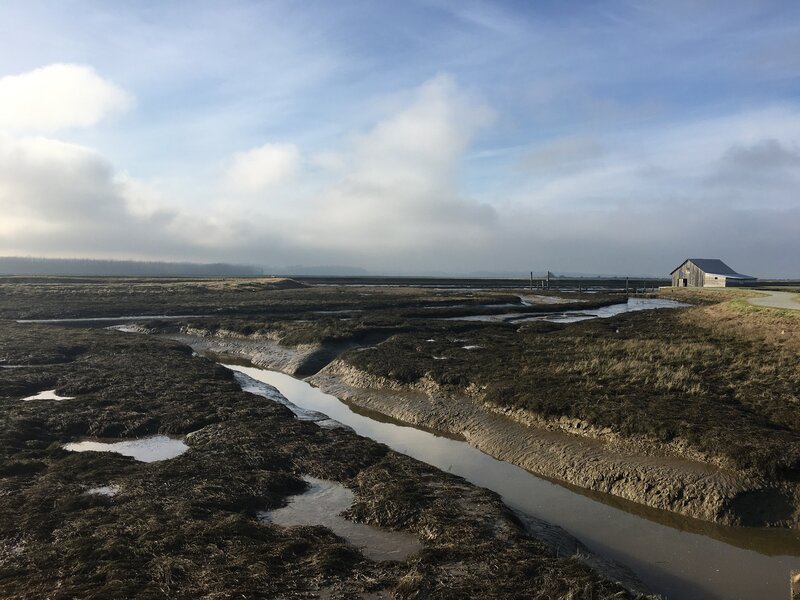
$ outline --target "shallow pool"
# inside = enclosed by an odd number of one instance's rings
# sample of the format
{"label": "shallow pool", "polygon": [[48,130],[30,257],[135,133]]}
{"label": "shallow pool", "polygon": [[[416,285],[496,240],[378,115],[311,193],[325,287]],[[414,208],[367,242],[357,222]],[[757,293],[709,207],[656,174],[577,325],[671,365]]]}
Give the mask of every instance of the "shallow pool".
{"label": "shallow pool", "polygon": [[376,561],[403,560],[422,549],[422,545],[415,536],[402,532],[386,530],[346,519],[340,515],[353,504],[354,493],[337,482],[305,476],[302,478],[310,485],[305,492],[291,497],[287,506],[273,511],[259,513],[260,518],[280,526],[315,525],[324,526],[359,548],[366,557]]}
{"label": "shallow pool", "polygon": [[154,462],[174,458],[184,453],[188,448],[184,441],[163,435],[155,435],[147,437],[113,442],[107,442],[91,440],[65,444],[64,449],[76,452],[84,452],[88,451],[99,452],[112,452],[131,457],[142,462]]}
{"label": "shallow pool", "polygon": [[61,396],[57,394],[55,388],[51,390],[46,390],[38,393],[34,395],[29,396],[22,399],[23,401],[52,400],[59,401],[73,399],[72,397]]}

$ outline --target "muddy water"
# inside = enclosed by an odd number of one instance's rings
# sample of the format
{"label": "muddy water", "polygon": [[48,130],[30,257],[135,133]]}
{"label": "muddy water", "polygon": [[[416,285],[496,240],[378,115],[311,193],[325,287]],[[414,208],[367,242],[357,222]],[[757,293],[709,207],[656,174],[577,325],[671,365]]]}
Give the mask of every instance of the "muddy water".
{"label": "muddy water", "polygon": [[792,569],[800,569],[800,533],[783,530],[746,529],[717,526],[606,497],[604,502],[537,477],[514,465],[496,460],[461,441],[439,436],[415,428],[373,419],[364,414],[358,414],[336,398],[288,375],[253,367],[226,365],[255,379],[275,386],[293,403],[302,408],[323,413],[355,430],[359,434],[386,444],[395,450],[465,478],[475,484],[499,492],[509,506],[562,527],[582,541],[595,553],[627,565],[647,586],[669,599],[693,600],[711,598],[727,599],[784,600],[788,597],[789,574]]}
{"label": "muddy water", "polygon": [[76,324],[101,325],[107,323],[133,321],[168,320],[208,317],[213,315],[133,315],[129,316],[84,317],[66,318],[42,319],[19,319],[15,322],[24,324],[28,323],[37,324]]}
{"label": "muddy water", "polygon": [[55,388],[51,390],[46,390],[34,395],[29,396],[22,399],[24,401],[47,400],[53,400],[57,401],[73,399],[73,397],[60,396],[57,394]]}
{"label": "muddy water", "polygon": [[629,298],[626,302],[597,308],[577,309],[562,311],[556,311],[544,313],[529,313],[513,312],[491,315],[471,315],[455,317],[448,317],[447,320],[522,323],[528,321],[547,321],[561,323],[572,323],[595,318],[607,318],[628,312],[635,312],[645,310],[682,308],[691,305],[671,300],[652,298]]}
{"label": "muddy water", "polygon": [[101,452],[113,452],[131,457],[142,462],[152,462],[174,458],[186,451],[188,447],[182,440],[174,439],[164,435],[155,435],[143,438],[113,442],[106,442],[89,440],[63,445],[66,450],[78,452],[92,451]]}
{"label": "muddy water", "polygon": [[354,500],[353,492],[338,483],[308,476],[303,477],[309,484],[308,490],[302,494],[292,497],[287,506],[273,511],[259,513],[260,518],[282,526],[309,525],[322,525],[361,549],[365,556],[375,561],[403,560],[422,549],[422,544],[413,536],[407,533],[385,530],[345,519],[339,514],[351,506]]}
{"label": "muddy water", "polygon": [[103,496],[112,497],[116,495],[119,491],[119,487],[115,485],[107,485],[87,489],[85,493],[91,495],[99,495]]}

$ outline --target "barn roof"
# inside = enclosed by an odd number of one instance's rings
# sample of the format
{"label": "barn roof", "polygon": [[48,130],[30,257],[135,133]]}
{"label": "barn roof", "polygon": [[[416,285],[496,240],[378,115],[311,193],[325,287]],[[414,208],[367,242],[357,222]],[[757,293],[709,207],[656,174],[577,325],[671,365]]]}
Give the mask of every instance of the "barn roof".
{"label": "barn roof", "polygon": [[755,279],[755,277],[741,274],[736,272],[722,261],[718,259],[688,258],[672,271],[673,274],[676,271],[688,261],[690,261],[702,271],[709,274],[725,276],[734,279]]}

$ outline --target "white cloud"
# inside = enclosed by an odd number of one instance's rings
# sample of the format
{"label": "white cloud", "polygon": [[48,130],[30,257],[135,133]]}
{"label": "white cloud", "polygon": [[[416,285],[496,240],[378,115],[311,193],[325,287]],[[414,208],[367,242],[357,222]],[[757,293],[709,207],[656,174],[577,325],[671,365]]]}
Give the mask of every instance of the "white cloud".
{"label": "white cloud", "polygon": [[[405,101],[366,130],[344,136],[341,149],[311,154],[300,177],[300,153],[290,144],[268,144],[234,156],[225,177],[228,189],[243,196],[226,198],[217,204],[221,211],[234,205],[249,224],[238,232],[234,243],[249,244],[279,232],[285,246],[300,255],[315,254],[321,260],[377,265],[384,261],[415,257],[446,246],[445,253],[457,253],[465,236],[473,246],[485,240],[496,219],[494,208],[463,196],[461,170],[465,154],[476,133],[491,122],[494,115],[485,103],[457,85],[449,76],[437,76],[404,94]],[[268,207],[252,200],[269,196]]]}
{"label": "white cloud", "polygon": [[111,82],[101,77],[90,67],[78,64],[59,64],[50,65],[17,75],[10,75],[0,78],[0,129],[15,131],[29,131],[48,132],[66,128],[92,126],[110,114],[126,110],[132,105],[132,99],[128,94]]}
{"label": "white cloud", "polygon": [[268,188],[290,182],[300,167],[301,157],[296,145],[291,144],[267,143],[259,147],[234,155],[227,170],[226,177],[230,189],[238,193],[250,194],[263,191]]}
{"label": "white cloud", "polygon": [[244,252],[252,251],[269,229],[269,224],[256,226],[231,211],[181,211],[173,207],[157,187],[116,171],[109,161],[92,149],[44,137],[25,137],[21,138],[0,134],[0,254],[31,254],[45,256],[70,256],[209,260],[220,260],[220,255],[232,248]]}
{"label": "white cloud", "polygon": [[[179,210],[163,188],[116,171],[107,159],[89,148],[42,137],[0,136],[0,253],[241,261],[268,264],[350,264],[377,270],[542,270],[629,273],[665,272],[687,254],[720,255],[740,270],[758,275],[796,274],[800,216],[794,194],[800,177],[800,117],[790,109],[753,112],[640,132],[635,136],[562,138],[540,144],[529,155],[531,171],[521,173],[515,156],[505,166],[514,177],[509,202],[487,204],[464,194],[465,159],[476,135],[493,119],[491,109],[448,77],[436,77],[405,95],[407,102],[356,135],[345,136],[335,153],[313,154],[304,162],[293,144],[270,144],[239,155],[231,162],[229,176],[240,168],[238,183],[248,182],[232,203],[221,193],[218,203],[196,203],[191,210]],[[717,234],[707,235],[709,221]],[[257,201],[268,193],[270,204]]]}
{"label": "white cloud", "polygon": [[21,216],[37,216],[40,220],[58,222],[66,219],[90,216],[93,211],[104,211],[102,194],[98,194],[98,183],[111,181],[111,168],[88,148],[43,137],[37,137],[16,139],[8,136],[0,137],[0,209],[4,215]]}
{"label": "white cloud", "polygon": [[323,190],[313,204],[314,219],[310,220],[308,242],[360,253],[369,249],[371,256],[392,253],[418,253],[468,236],[477,244],[495,218],[493,208],[464,198],[460,191],[460,170],[465,151],[477,131],[491,122],[493,114],[485,104],[460,88],[448,76],[437,76],[415,90],[408,105],[378,123],[368,131],[357,137],[345,163],[348,167],[339,180]]}
{"label": "white cloud", "polygon": [[0,212],[3,216],[0,232],[0,253],[67,254],[90,256],[132,256],[157,255],[182,245],[181,232],[176,226],[176,214],[163,205],[145,207],[146,186],[126,176],[118,176],[109,162],[89,148],[43,137],[17,138],[0,135]]}

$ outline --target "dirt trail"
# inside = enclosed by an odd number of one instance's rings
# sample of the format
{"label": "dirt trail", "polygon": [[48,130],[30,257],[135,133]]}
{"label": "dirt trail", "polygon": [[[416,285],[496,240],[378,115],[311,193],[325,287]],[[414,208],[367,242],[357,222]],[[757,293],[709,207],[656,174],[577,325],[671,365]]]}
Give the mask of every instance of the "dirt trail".
{"label": "dirt trail", "polygon": [[748,298],[749,303],[757,306],[793,310],[800,310],[800,294],[791,292],[779,291],[758,290],[760,293],[767,294],[767,296],[763,296]]}

